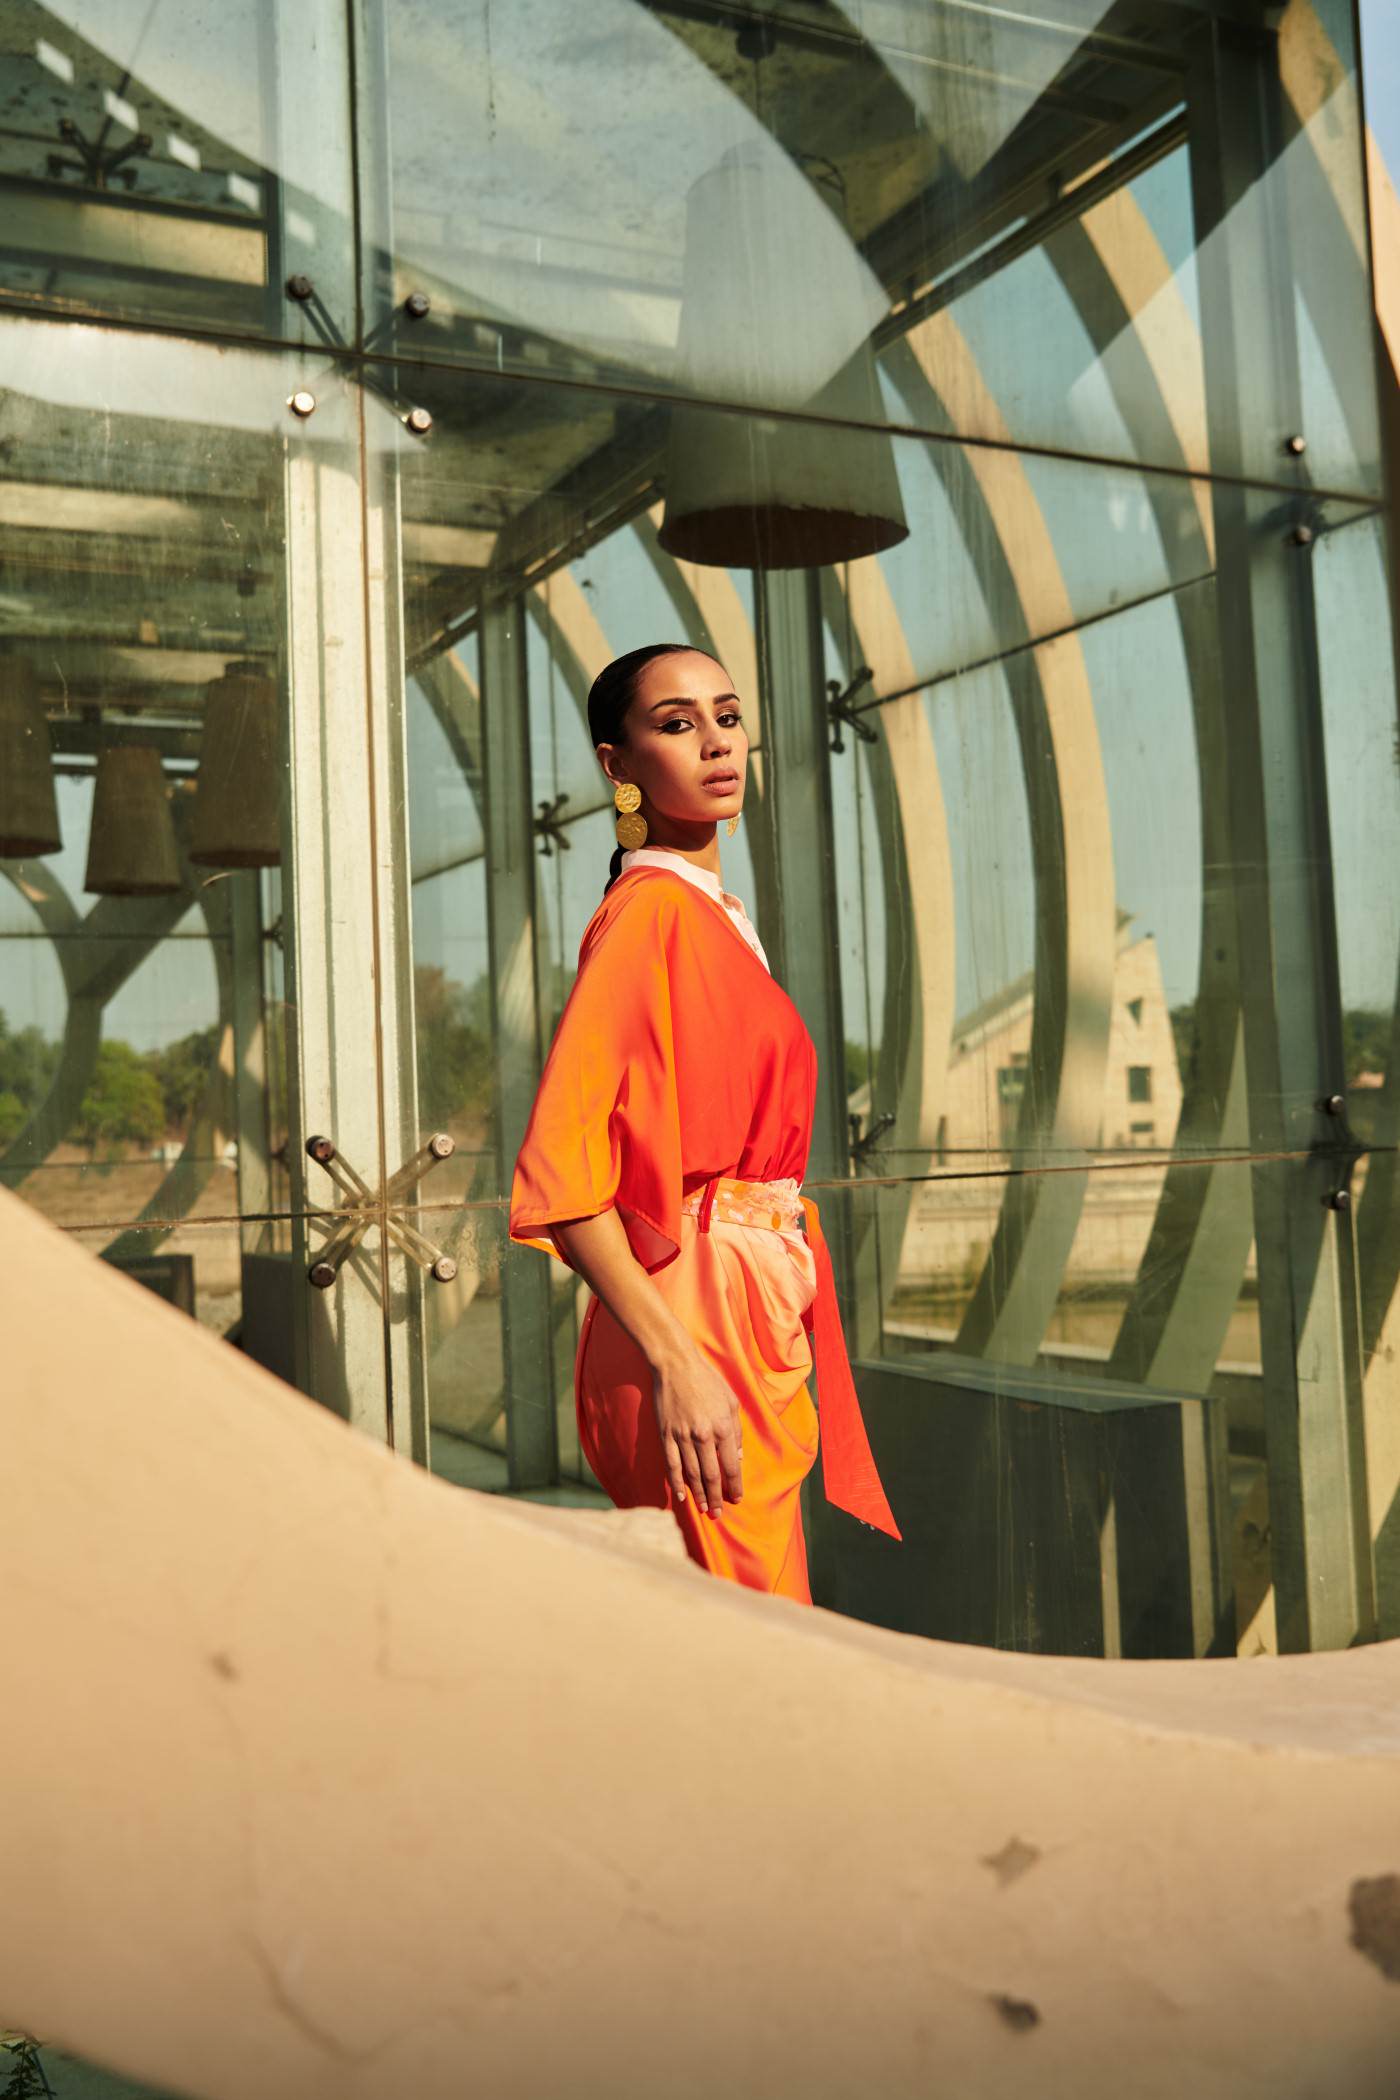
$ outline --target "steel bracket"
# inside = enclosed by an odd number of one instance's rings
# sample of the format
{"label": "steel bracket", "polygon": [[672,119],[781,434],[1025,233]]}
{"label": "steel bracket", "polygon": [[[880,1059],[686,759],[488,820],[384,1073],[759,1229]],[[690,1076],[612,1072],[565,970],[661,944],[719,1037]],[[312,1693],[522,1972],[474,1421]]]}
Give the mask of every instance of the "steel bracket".
{"label": "steel bracket", "polygon": [[399,1217],[392,1216],[390,1206],[401,1203],[432,1168],[455,1153],[455,1141],[446,1133],[433,1133],[422,1148],[388,1178],[382,1191],[374,1191],[338,1151],[332,1139],[318,1135],[308,1138],[305,1148],[308,1157],[323,1167],[342,1194],[342,1202],[327,1214],[334,1228],[308,1271],[308,1281],[319,1290],[333,1286],[345,1261],[356,1250],[372,1226],[378,1224],[391,1243],[440,1284],[452,1281],[458,1273],[457,1262]]}

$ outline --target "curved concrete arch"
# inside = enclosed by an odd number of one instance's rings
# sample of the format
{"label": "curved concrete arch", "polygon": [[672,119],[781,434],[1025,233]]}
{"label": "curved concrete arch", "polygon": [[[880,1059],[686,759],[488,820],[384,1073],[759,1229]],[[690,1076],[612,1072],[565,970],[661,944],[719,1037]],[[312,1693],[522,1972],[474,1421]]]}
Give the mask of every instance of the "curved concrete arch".
{"label": "curved concrete arch", "polygon": [[[955,1012],[956,970],[954,879],[944,797],[924,695],[907,691],[863,716],[879,738],[865,753],[877,817],[882,875],[885,961],[880,1053],[871,1073],[871,1112],[893,1115],[887,1145],[900,1153],[908,1181],[886,1189],[877,1212],[868,1206],[852,1205],[852,1225],[861,1236],[877,1217],[890,1264],[880,1275],[881,1314],[899,1276],[910,1211],[934,1155]],[[826,617],[841,649],[848,679],[862,664],[872,670],[875,691],[898,692],[915,684],[917,676],[899,613],[879,558],[868,558],[823,575]],[[849,620],[851,647],[843,640]]]}
{"label": "curved concrete arch", "polygon": [[1300,220],[1293,245],[1300,293],[1335,386],[1336,402],[1363,473],[1378,469],[1374,358],[1369,332],[1356,327],[1359,315],[1370,310],[1371,253],[1366,214],[1367,198],[1358,157],[1363,152],[1373,173],[1380,156],[1363,125],[1355,73],[1336,49],[1312,0],[1288,0],[1278,27],[1279,76],[1285,101],[1299,129],[1284,145],[1272,178],[1290,188],[1289,208]]}
{"label": "curved concrete arch", "polygon": [[[551,659],[575,704],[584,734],[588,738],[586,702],[594,675],[616,654],[587,596],[568,567],[560,567],[529,591],[526,602],[528,616],[544,639]],[[606,780],[600,768],[597,776],[600,807],[607,807]]]}
{"label": "curved concrete arch", "polygon": [[[480,685],[454,648],[418,668],[413,677],[443,733],[485,830],[485,782]],[[429,1354],[435,1354],[468,1314],[478,1293],[482,1272],[478,1236],[466,1232],[453,1247],[459,1273],[449,1284],[435,1288],[425,1303]],[[485,1444],[495,1435],[508,1412],[505,1391],[487,1385],[474,1402],[474,1413],[461,1412],[460,1433]],[[474,1156],[463,1192],[464,1201],[503,1200],[495,1178],[495,1154],[487,1147]],[[568,1300],[560,1293],[548,1299],[555,1334],[571,1314]],[[544,632],[547,646],[554,646],[549,620],[541,616],[541,596],[532,595],[527,608]],[[579,670],[567,653],[561,667],[575,697],[579,699]],[[458,861],[438,869],[428,869],[422,880],[448,874]]]}
{"label": "curved concrete arch", "polygon": [[[1007,640],[1034,643],[1037,634],[1055,636],[1006,661],[1005,669],[1025,777],[1036,882],[1036,991],[1027,1086],[1015,1140],[1020,1170],[1009,1178],[989,1254],[957,1339],[958,1350],[1012,1363],[1033,1364],[1043,1341],[1082,1209],[1088,1163],[1076,1164],[1098,1144],[1116,949],[1112,844],[1092,692],[1051,536],[1018,454],[960,330],[947,311],[936,314],[886,358],[886,370],[918,421],[935,428],[943,420],[943,387],[973,409],[980,429],[1001,435],[1006,451],[934,445],[933,462],[947,483],[981,587]],[[967,530],[974,517],[985,523],[984,533]]]}
{"label": "curved concrete arch", "polygon": [[478,818],[484,825],[484,799],[479,688],[454,646],[420,667],[411,675],[444,736],[477,811]]}
{"label": "curved concrete arch", "polygon": [[141,899],[103,897],[82,917],[55,875],[28,862],[22,879],[13,865],[3,870],[36,910],[53,941],[68,1000],[59,1059],[45,1097],[0,1158],[0,1170],[10,1182],[44,1162],[71,1129],[94,1070],[101,1041],[103,1013],[110,1000],[180,920],[192,901],[189,889],[170,896]]}
{"label": "curved concrete arch", "polygon": [[234,1122],[234,989],[230,909],[225,882],[201,882],[197,896],[208,930],[216,977],[218,1042],[180,1154],[137,1215],[137,1223],[103,1250],[108,1260],[134,1259],[149,1252],[187,1219],[220,1163],[224,1146],[236,1133]]}
{"label": "curved concrete arch", "polygon": [[[1237,1164],[1212,1165],[1205,1154],[1248,1149],[1235,892],[1213,873],[1231,865],[1216,606],[1213,591],[1201,586],[1178,591],[1174,601],[1190,683],[1200,796],[1202,888],[1195,1055],[1186,1083],[1172,1162],[1107,1369],[1110,1376],[1187,1391],[1208,1390],[1240,1290],[1254,1232],[1248,1173]],[[1142,433],[1145,457],[1163,464],[1193,468],[1207,457],[1200,339],[1165,256],[1136,200],[1120,191],[1047,242],[1047,253],[1095,349],[1129,428]],[[1175,492],[1148,473],[1144,483],[1164,545],[1192,519]],[[1189,566],[1199,575],[1214,564],[1214,530],[1207,483],[1192,483],[1198,531]]]}

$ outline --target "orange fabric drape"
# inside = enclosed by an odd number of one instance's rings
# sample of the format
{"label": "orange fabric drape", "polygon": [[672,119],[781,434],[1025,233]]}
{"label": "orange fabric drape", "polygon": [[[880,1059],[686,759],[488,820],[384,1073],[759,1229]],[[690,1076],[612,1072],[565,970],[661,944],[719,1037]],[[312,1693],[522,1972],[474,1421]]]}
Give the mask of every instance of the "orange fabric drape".
{"label": "orange fabric drape", "polygon": [[688,1494],[678,1506],[672,1499],[654,1407],[650,1368],[636,1344],[596,1296],[589,1297],[575,1367],[575,1392],[581,1447],[598,1480],[617,1504],[670,1507],[692,1559],[716,1575],[803,1603],[811,1603],[800,1503],[801,1485],[817,1459],[818,1420],[807,1382],[813,1361],[800,1313],[816,1282],[812,1255],[799,1229],[783,1233],[714,1222],[706,1232],[691,1214],[682,1215],[680,1254],[652,1279],[704,1356],[726,1376],[739,1402],[743,1445],[743,1496],[711,1517]]}
{"label": "orange fabric drape", "polygon": [[[681,1197],[717,1175],[753,1180],[803,1178],[810,1146],[817,1081],[816,1047],[790,999],[742,938],[720,901],[666,869],[635,866],[614,882],[583,933],[578,972],[552,1041],[514,1172],[509,1213],[510,1238],[568,1261],[549,1224],[617,1208],[635,1256],[660,1284],[679,1258],[708,1265],[709,1288],[677,1275],[671,1282],[690,1306],[690,1329],[740,1395],[762,1402],[761,1354],[770,1344],[791,1373],[793,1336],[769,1331],[795,1321],[807,1334],[820,1404],[824,1487],[828,1501],[894,1537],[900,1536],[870,1452],[846,1352],[830,1259],[813,1199],[803,1198],[812,1271],[806,1294],[773,1298],[763,1283],[777,1257],[758,1243],[787,1236],[734,1226],[698,1235]],[[595,1298],[579,1338],[578,1388],[605,1405],[607,1384],[588,1352],[608,1350],[621,1383],[643,1383],[635,1363],[626,1367]],[[737,1274],[745,1274],[744,1301],[758,1308],[751,1330],[737,1333],[715,1315],[722,1303],[738,1303]],[[603,1483],[615,1499],[670,1500],[623,1470]],[[745,1508],[765,1474],[745,1427]]]}

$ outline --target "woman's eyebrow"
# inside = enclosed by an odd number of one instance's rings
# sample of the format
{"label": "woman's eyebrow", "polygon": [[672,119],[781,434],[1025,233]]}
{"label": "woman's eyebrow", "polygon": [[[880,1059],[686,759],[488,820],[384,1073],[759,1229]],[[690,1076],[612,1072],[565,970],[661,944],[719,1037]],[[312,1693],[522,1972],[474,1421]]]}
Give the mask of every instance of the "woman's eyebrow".
{"label": "woman's eyebrow", "polygon": [[[653,703],[649,711],[654,712],[666,706],[696,706],[700,704],[696,699],[688,696],[674,696],[669,698]],[[738,701],[738,696],[732,692],[716,696],[716,703]]]}

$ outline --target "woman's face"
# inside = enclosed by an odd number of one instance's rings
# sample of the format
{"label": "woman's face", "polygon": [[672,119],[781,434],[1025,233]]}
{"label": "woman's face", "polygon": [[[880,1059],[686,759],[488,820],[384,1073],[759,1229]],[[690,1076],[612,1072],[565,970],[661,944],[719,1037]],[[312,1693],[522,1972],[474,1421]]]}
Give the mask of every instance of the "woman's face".
{"label": "woman's face", "polygon": [[689,650],[653,659],[640,674],[626,718],[626,743],[597,747],[605,770],[612,783],[633,782],[640,788],[649,844],[695,844],[695,827],[709,827],[741,810],[749,744],[741,706],[725,668],[703,653]]}

